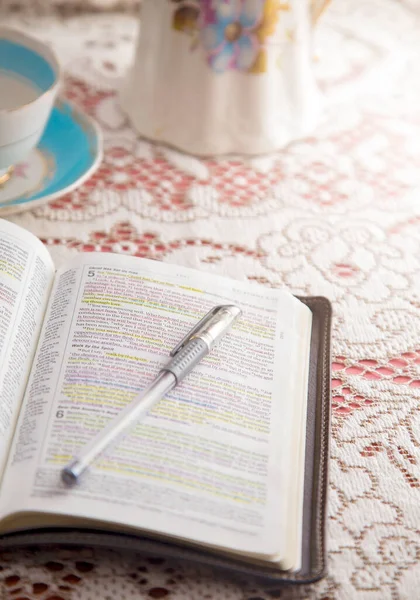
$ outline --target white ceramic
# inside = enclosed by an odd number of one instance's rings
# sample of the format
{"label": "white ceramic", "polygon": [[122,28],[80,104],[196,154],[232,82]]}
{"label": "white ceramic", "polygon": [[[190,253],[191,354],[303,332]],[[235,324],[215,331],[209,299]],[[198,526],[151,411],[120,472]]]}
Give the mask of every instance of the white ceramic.
{"label": "white ceramic", "polygon": [[50,114],[57,94],[60,76],[59,63],[53,51],[45,44],[21,32],[12,29],[0,27],[0,185],[5,183],[15,164],[24,159],[37,144],[41,137]]}
{"label": "white ceramic", "polygon": [[101,162],[103,150],[102,134],[97,124],[88,116],[83,113],[76,107],[64,101],[57,100],[54,106],[41,139],[36,148],[32,149],[22,162],[15,164],[12,177],[0,187],[0,217],[6,216],[34,208],[70,192],[82,184],[97,168]]}
{"label": "white ceramic", "polygon": [[314,17],[318,15],[328,0],[176,0],[143,0],[141,13],[140,32],[133,65],[126,79],[121,95],[122,106],[141,135],[173,145],[187,152],[202,155],[215,155],[229,153],[256,154],[269,152],[310,133],[318,122],[322,101],[314,79],[312,38]]}

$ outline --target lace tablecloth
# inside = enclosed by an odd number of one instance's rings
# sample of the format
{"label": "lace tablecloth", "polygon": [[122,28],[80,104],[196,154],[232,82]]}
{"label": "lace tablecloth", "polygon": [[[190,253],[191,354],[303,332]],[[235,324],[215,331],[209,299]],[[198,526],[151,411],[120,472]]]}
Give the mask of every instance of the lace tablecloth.
{"label": "lace tablecloth", "polygon": [[57,263],[79,251],[102,250],[145,256],[259,282],[264,285],[289,288],[296,294],[324,294],[333,301],[335,312],[333,339],[333,428],[328,536],[329,540],[329,575],[321,583],[300,590],[264,589],[215,577],[210,571],[148,557],[85,548],[3,553],[0,557],[0,595],[2,599],[79,600],[129,600],[135,598],[167,598],[173,600],[269,600],[275,598],[318,600],[388,600],[420,598],[420,201],[420,2],[389,0],[336,0],[320,25],[316,47],[316,72],[327,102],[325,115],[313,137],[293,144],[273,156],[251,159],[196,160],[138,139],[118,107],[116,90],[132,56],[137,20],[129,15],[79,15],[61,22],[58,17],[10,16],[2,20],[36,33],[54,45],[65,67],[64,94],[97,119],[105,134],[105,160],[96,175],[76,191],[41,208],[10,218],[43,238]]}

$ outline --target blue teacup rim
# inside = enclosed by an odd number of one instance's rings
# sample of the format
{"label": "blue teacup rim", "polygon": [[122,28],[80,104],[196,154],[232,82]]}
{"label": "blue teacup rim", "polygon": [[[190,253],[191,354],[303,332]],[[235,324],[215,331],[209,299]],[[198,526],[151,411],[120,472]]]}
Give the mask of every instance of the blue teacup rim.
{"label": "blue teacup rim", "polygon": [[[38,92],[36,97],[31,101],[26,103],[18,104],[12,108],[0,108],[0,115],[17,110],[38,101],[44,96],[52,92],[59,84],[61,73],[61,69],[60,64],[56,55],[52,48],[34,36],[25,33],[15,28],[0,26],[0,52],[2,43],[7,47],[10,52],[14,52],[16,56],[15,68],[2,68],[0,56],[0,71],[14,74],[30,82]],[[37,81],[34,81],[36,68],[40,69],[37,75]]]}

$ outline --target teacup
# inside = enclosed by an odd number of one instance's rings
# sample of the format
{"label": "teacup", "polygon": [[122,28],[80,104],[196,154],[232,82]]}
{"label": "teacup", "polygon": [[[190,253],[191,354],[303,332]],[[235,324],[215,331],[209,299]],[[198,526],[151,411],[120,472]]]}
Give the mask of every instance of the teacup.
{"label": "teacup", "polygon": [[23,160],[38,143],[41,137],[52,109],[58,89],[60,69],[56,56],[48,46],[25,34],[12,29],[0,27],[0,186],[8,180],[15,164]]}

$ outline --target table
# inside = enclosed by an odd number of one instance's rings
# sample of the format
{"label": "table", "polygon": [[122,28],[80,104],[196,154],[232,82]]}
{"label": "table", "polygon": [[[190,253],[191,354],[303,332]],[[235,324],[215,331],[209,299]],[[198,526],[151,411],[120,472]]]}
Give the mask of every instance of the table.
{"label": "table", "polygon": [[255,281],[264,285],[288,288],[296,294],[324,294],[332,300],[335,314],[333,337],[333,414],[328,532],[329,546],[329,574],[321,583],[301,589],[264,589],[215,578],[209,571],[153,558],[87,548],[3,553],[0,557],[0,594],[3,599],[126,600],[141,598],[167,598],[171,600],[269,600],[275,598],[305,600],[391,600],[420,598],[420,59],[420,3],[413,0],[337,0],[320,23],[316,43],[317,78],[326,98],[325,114],[313,137],[294,143],[271,156],[248,159],[198,160],[138,139],[118,107],[118,87],[132,54],[138,19],[126,14],[79,15],[67,17],[10,14],[3,21],[36,33],[54,45],[65,68],[64,95],[97,119],[105,135],[105,158],[98,172],[80,189],[45,206],[10,218],[43,238],[57,264],[79,251],[101,250],[139,255]]}

